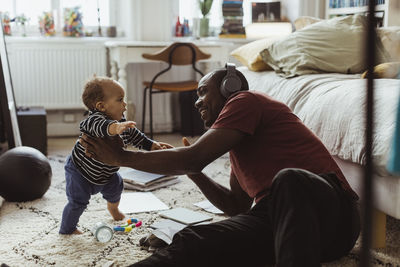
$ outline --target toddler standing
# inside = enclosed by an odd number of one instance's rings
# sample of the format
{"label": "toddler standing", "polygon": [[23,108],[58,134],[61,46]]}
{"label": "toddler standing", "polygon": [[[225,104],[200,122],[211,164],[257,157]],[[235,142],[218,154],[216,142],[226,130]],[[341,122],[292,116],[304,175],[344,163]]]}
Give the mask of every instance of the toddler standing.
{"label": "toddler standing", "polygon": [[[109,166],[101,162],[86,156],[84,147],[77,140],[71,154],[67,159],[65,164],[66,186],[66,191],[68,202],[63,211],[61,226],[59,232],[61,234],[81,234],[82,232],[77,228],[77,224],[81,215],[87,206],[91,195],[101,192],[103,196],[107,201],[107,209],[115,220],[121,220],[125,217],[118,208],[119,203],[123,189],[123,182],[121,177],[118,173],[119,167],[115,166]],[[124,101],[124,91],[121,85],[117,82],[107,77],[94,77],[85,84],[82,99],[84,104],[89,110],[89,114],[87,118],[80,122],[80,132],[88,135],[102,138],[119,134],[125,145],[131,144],[141,149],[150,150],[154,150],[173,147],[168,144],[154,141],[150,139],[137,129],[135,127],[135,122],[124,120],[124,113],[126,110],[126,104]]]}

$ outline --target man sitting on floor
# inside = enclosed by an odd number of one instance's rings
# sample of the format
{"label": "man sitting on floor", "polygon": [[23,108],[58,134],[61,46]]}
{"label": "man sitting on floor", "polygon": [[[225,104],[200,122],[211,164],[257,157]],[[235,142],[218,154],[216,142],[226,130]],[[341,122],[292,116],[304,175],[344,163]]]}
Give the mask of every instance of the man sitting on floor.
{"label": "man sitting on floor", "polygon": [[[209,73],[200,80],[197,91],[198,99],[195,104],[206,126],[211,128],[193,144],[188,146],[154,152],[128,151],[114,145],[118,140],[95,139],[84,136],[82,142],[88,155],[108,164],[128,167],[151,172],[175,175],[186,174],[212,203],[231,217],[225,220],[205,225],[188,226],[175,235],[171,244],[132,266],[258,266],[268,264],[279,266],[320,266],[320,262],[335,260],[347,254],[353,247],[360,231],[359,216],[356,205],[357,195],[351,188],[336,163],[322,143],[287,106],[263,94],[248,90],[248,84],[244,76],[230,63],[225,68]],[[230,189],[215,182],[201,172],[203,168],[226,152],[230,154],[231,168]]]}

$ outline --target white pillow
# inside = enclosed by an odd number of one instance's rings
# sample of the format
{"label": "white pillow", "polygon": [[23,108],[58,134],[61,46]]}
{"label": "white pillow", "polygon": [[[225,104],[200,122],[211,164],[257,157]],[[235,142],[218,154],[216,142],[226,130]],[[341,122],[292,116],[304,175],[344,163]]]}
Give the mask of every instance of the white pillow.
{"label": "white pillow", "polygon": [[302,16],[298,18],[294,21],[295,28],[296,30],[300,30],[307,26],[308,26],[317,22],[321,21],[322,19],[314,17],[308,16]]}
{"label": "white pillow", "polygon": [[276,41],[285,38],[283,37],[270,37],[254,41],[239,47],[232,51],[230,55],[233,56],[244,65],[248,67],[249,70],[255,71],[259,71],[272,70],[272,68],[265,63],[260,56],[260,52]]}

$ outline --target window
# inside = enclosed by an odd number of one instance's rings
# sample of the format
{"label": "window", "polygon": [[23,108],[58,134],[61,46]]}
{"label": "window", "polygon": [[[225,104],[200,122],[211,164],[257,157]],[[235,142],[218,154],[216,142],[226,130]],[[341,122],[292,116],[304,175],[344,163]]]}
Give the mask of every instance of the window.
{"label": "window", "polygon": [[[181,21],[185,18],[192,22],[194,17],[195,18],[201,18],[202,16],[198,2],[198,0],[180,0],[179,3],[179,13]],[[223,24],[222,11],[221,7],[222,5],[222,0],[214,0],[209,14],[208,16],[210,20],[210,26],[213,27],[219,27]]]}
{"label": "window", "polygon": [[[198,0],[179,0],[179,16],[182,23],[184,18],[188,19],[191,27],[192,25],[193,18],[201,18],[202,16],[201,12],[199,7]],[[219,32],[224,20],[222,14],[222,6],[223,0],[214,0],[210,12],[208,16],[210,21],[209,23],[210,27],[215,32],[211,35],[215,35],[219,34]],[[259,0],[243,0],[243,21],[244,27],[251,22],[251,3]]]}
{"label": "window", "polygon": [[[82,21],[85,26],[98,26],[98,9],[99,7],[100,22],[101,26],[109,26],[110,22],[109,15],[109,0],[59,0],[61,11],[65,8],[70,8],[74,7],[79,6],[81,7],[80,11],[82,12],[83,17],[83,21]],[[16,0],[19,1],[21,0]]]}
{"label": "window", "polygon": [[64,8],[71,8],[79,6],[82,13],[82,23],[87,28],[96,27],[99,25],[98,20],[98,15],[100,15],[100,22],[101,26],[110,26],[109,0],[33,0],[3,0],[0,8],[0,12],[8,12],[11,19],[22,14],[24,14],[28,19],[27,26],[28,24],[28,31],[34,31],[38,32],[39,19],[43,14],[43,12],[52,12],[55,20],[56,28],[60,29],[63,27],[63,12]]}
{"label": "window", "polygon": [[15,9],[11,12],[10,13],[10,17],[12,18],[19,15],[24,14],[28,20],[28,24],[33,25],[38,25],[38,18],[42,15],[43,11],[50,11],[51,9],[51,0],[38,0],[34,1],[26,0],[16,0],[14,5]]}

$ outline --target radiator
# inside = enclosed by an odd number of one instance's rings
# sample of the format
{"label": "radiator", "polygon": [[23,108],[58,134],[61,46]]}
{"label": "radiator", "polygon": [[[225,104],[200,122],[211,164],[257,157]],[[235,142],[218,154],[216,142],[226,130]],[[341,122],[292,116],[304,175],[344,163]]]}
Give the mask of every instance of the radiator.
{"label": "radiator", "polygon": [[99,76],[106,75],[107,66],[106,59],[106,50],[102,41],[85,41],[80,38],[72,39],[60,38],[52,40],[38,41],[20,38],[7,38],[7,45],[10,67],[16,102],[18,106],[42,106],[47,109],[70,109],[83,108],[81,97],[84,82],[95,74]]}

